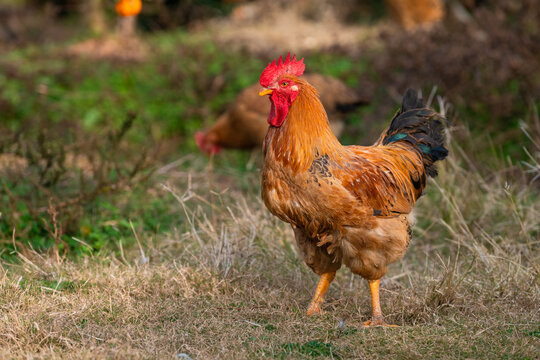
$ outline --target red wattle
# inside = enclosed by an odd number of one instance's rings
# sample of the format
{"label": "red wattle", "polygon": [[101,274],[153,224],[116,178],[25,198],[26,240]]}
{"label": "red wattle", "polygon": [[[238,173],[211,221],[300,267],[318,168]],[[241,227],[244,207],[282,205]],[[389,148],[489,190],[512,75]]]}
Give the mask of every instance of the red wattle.
{"label": "red wattle", "polygon": [[285,99],[281,98],[275,92],[270,96],[271,106],[270,113],[268,119],[268,123],[272,126],[276,127],[280,127],[284,122],[289,110],[289,105]]}
{"label": "red wattle", "polygon": [[271,106],[269,116],[267,120],[270,125],[273,123],[276,116],[276,112],[275,110],[276,108],[271,98],[270,100]]}

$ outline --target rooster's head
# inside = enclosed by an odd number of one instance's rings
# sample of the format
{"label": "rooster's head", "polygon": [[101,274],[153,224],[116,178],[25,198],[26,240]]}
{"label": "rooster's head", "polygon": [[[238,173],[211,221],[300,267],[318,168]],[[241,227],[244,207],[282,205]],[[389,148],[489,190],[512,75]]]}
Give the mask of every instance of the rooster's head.
{"label": "rooster's head", "polygon": [[259,92],[259,96],[270,95],[271,109],[268,119],[268,123],[272,126],[276,127],[280,127],[283,123],[293,102],[296,98],[300,89],[299,85],[296,81],[298,77],[302,75],[305,69],[305,65],[302,59],[297,61],[295,56],[291,57],[289,52],[284,62],[281,55],[276,64],[276,59],[267,66],[260,76],[260,83],[264,88]]}

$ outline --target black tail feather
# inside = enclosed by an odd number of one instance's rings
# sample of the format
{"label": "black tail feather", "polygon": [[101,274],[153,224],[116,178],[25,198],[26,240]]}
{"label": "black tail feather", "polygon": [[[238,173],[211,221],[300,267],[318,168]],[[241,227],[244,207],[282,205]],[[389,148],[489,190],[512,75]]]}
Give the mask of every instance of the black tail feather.
{"label": "black tail feather", "polygon": [[403,98],[402,107],[394,117],[382,141],[383,146],[393,142],[406,142],[410,144],[421,154],[426,172],[429,176],[433,177],[437,176],[438,172],[435,162],[444,159],[448,155],[448,151],[443,144],[445,143],[443,121],[447,122],[447,120],[439,114],[424,105],[422,99],[418,97],[417,92],[409,88]]}

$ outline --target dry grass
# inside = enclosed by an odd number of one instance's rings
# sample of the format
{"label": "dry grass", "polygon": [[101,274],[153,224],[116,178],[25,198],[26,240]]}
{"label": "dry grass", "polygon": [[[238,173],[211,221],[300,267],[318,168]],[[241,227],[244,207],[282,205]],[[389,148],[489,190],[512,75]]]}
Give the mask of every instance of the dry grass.
{"label": "dry grass", "polygon": [[134,231],[141,247],[124,252],[103,253],[74,262],[56,263],[53,257],[37,254],[21,258],[21,264],[0,266],[0,357],[23,358],[172,358],[181,353],[200,359],[309,358],[422,357],[450,359],[459,358],[493,358],[526,359],[537,358],[540,326],[539,303],[538,241],[540,210],[537,189],[524,181],[506,184],[508,169],[482,177],[479,172],[467,171],[468,159],[456,148],[437,182],[431,184],[429,194],[418,205],[418,221],[412,246],[405,258],[392,267],[382,286],[382,307],[389,320],[402,326],[396,329],[363,329],[360,324],[370,315],[369,294],[364,281],[342,269],[329,291],[324,315],[308,318],[304,313],[317,279],[298,259],[291,230],[267,212],[258,197],[256,173],[243,175],[248,191],[223,190],[223,183],[230,181],[227,176],[213,177],[204,172],[187,174],[168,167],[167,183],[160,187],[178,200],[179,223],[176,231],[156,239]]}
{"label": "dry grass", "polygon": [[[216,41],[229,48],[247,51],[254,54],[275,54],[291,52],[305,53],[327,49],[353,49],[358,48],[358,44],[367,41],[371,41],[379,35],[382,31],[392,26],[387,23],[376,26],[370,26],[354,24],[346,24],[342,21],[350,14],[352,1],[347,4],[343,1],[337,7],[333,1],[305,2],[290,2],[284,1],[279,4],[274,1],[263,1],[239,4],[228,18],[217,18],[208,22],[209,27],[203,27],[203,33],[209,30],[214,34]],[[285,31],[276,31],[276,29],[288,29]]]}

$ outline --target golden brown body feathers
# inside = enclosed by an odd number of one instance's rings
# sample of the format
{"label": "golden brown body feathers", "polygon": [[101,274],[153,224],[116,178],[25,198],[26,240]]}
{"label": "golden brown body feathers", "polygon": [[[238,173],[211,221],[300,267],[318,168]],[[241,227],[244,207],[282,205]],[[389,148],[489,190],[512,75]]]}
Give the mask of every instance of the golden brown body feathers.
{"label": "golden brown body feathers", "polygon": [[295,78],[301,89],[289,112],[287,119],[280,128],[270,127],[266,136],[263,149],[264,159],[262,182],[262,198],[272,213],[293,226],[298,244],[307,264],[318,274],[335,271],[344,263],[354,272],[368,279],[378,279],[386,273],[387,265],[400,259],[404,254],[409,242],[411,225],[410,213],[415,202],[422,193],[426,179],[425,157],[416,145],[412,145],[400,132],[399,117],[388,129],[396,129],[397,136],[390,132],[386,133],[386,140],[370,147],[354,146],[342,146],[329,128],[327,116],[314,88],[304,81]]}

